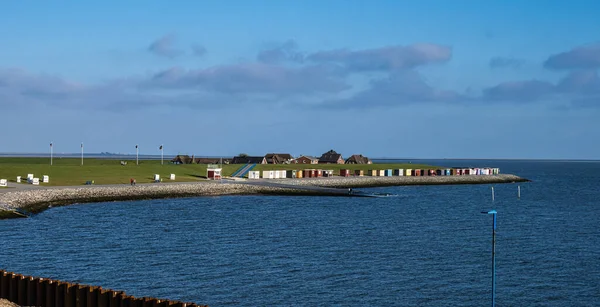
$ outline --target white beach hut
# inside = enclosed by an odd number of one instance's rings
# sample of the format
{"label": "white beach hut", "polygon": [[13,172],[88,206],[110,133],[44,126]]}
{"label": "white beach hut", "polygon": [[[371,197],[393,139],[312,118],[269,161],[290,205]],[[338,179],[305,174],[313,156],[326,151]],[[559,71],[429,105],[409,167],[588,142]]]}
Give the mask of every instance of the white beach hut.
{"label": "white beach hut", "polygon": [[262,178],[267,179],[274,179],[275,175],[274,176],[274,171],[263,171]]}

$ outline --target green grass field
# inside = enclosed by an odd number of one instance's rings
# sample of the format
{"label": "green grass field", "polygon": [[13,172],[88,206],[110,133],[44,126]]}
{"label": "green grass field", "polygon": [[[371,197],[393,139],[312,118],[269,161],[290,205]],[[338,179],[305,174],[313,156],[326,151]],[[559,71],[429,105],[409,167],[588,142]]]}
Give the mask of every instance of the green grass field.
{"label": "green grass field", "polygon": [[[131,177],[135,178],[138,183],[152,183],[155,174],[159,174],[164,182],[193,182],[205,179],[207,164],[172,165],[167,159],[162,166],[159,160],[140,160],[138,166],[134,161],[128,160],[126,166],[120,165],[120,160],[98,159],[85,159],[82,167],[81,160],[76,158],[54,158],[52,167],[48,158],[0,158],[0,179],[6,179],[10,182],[16,182],[16,177],[20,175],[25,183],[27,174],[32,174],[40,179],[40,185],[61,186],[84,185],[86,181],[93,180],[95,184],[128,184]],[[315,169],[334,170],[334,174],[339,174],[339,169],[360,169],[364,170],[377,169],[396,169],[400,168],[423,169],[436,169],[432,166],[415,164],[373,164],[369,165],[305,164],[291,164],[289,165],[258,165],[253,169],[258,171],[267,170],[288,170]],[[244,165],[223,165],[223,175],[228,176]],[[41,183],[42,175],[48,175],[50,180],[47,184]],[[170,174],[176,174],[176,181],[169,180]]]}

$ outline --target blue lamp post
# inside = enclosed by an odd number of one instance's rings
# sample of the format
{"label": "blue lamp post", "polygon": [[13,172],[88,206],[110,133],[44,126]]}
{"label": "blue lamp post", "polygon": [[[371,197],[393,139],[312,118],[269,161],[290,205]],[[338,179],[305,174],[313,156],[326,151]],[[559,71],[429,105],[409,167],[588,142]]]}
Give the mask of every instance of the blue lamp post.
{"label": "blue lamp post", "polygon": [[493,216],[493,223],[492,242],[492,307],[495,307],[495,249],[496,221],[496,217],[497,213],[494,209],[490,211],[486,212],[482,212],[480,213],[487,214],[492,214]]}

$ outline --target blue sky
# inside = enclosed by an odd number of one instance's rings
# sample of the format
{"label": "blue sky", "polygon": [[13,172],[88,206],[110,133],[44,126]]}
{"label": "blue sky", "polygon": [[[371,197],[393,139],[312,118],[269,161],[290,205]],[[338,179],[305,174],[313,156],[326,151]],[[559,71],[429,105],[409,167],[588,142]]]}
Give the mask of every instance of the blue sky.
{"label": "blue sky", "polygon": [[77,152],[82,141],[87,152],[135,153],[135,143],[143,154],[159,154],[158,145],[165,144],[165,154],[187,153],[202,156],[233,155],[243,152],[253,155],[275,152],[318,155],[332,148],[346,156],[361,153],[371,157],[452,158],[511,158],[598,159],[600,155],[600,79],[597,72],[600,67],[600,2],[594,1],[328,1],[157,1],[39,2],[34,6],[18,1],[0,3],[0,123],[4,130],[0,142],[0,152],[46,152],[52,140],[56,152]]}

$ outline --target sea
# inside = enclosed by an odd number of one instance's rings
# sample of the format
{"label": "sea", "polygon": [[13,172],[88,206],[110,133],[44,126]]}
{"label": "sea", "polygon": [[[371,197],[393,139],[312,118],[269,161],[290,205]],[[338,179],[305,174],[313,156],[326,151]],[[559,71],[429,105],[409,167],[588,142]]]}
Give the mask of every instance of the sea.
{"label": "sea", "polygon": [[388,193],[393,197],[371,198],[276,196],[226,196],[86,204],[52,208],[28,219],[0,220],[0,268],[18,273],[121,290],[138,297],[153,297],[220,306],[483,306],[492,304],[492,216],[481,212],[497,210],[496,251],[496,306],[600,306],[600,161],[478,160],[415,160],[411,162],[453,167],[499,167],[500,171],[528,178],[532,182],[486,185],[415,186],[355,189],[367,192]]}

